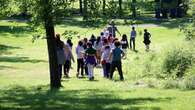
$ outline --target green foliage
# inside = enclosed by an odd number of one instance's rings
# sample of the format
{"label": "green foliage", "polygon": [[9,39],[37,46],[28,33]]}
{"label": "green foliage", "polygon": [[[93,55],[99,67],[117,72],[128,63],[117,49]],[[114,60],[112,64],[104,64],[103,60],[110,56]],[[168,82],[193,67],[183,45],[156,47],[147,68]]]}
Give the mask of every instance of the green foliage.
{"label": "green foliage", "polygon": [[89,21],[95,21],[99,18],[97,17],[100,17],[101,12],[100,11],[101,5],[101,1],[97,0],[84,0],[84,10],[83,15],[84,13],[83,20],[84,20],[88,22]]}
{"label": "green foliage", "polygon": [[61,35],[64,36],[65,39],[72,39],[73,37],[77,37],[79,33],[77,31],[69,30],[65,30],[63,34]]}
{"label": "green foliage", "polygon": [[187,46],[186,48],[188,49],[182,48],[176,48],[168,52],[165,57],[163,64],[163,72],[168,75],[173,75],[173,77],[181,77],[185,74],[186,70],[190,68],[194,62],[194,57],[192,52],[191,51],[190,49],[189,51]]}
{"label": "green foliage", "polygon": [[0,17],[5,17],[13,15],[13,13],[17,13],[18,12],[18,8],[16,4],[16,1],[14,0],[0,0]]}
{"label": "green foliage", "polygon": [[184,33],[186,35],[186,39],[189,40],[195,40],[195,1],[191,1],[190,4],[190,11],[192,11],[192,14],[189,20],[188,19],[188,24],[185,24],[180,27],[180,28]]}
{"label": "green foliage", "polygon": [[118,15],[118,11],[116,7],[117,7],[117,3],[113,0],[112,0],[108,2],[108,6],[106,12],[107,10],[107,15],[105,16],[108,16],[112,18],[116,18]]}

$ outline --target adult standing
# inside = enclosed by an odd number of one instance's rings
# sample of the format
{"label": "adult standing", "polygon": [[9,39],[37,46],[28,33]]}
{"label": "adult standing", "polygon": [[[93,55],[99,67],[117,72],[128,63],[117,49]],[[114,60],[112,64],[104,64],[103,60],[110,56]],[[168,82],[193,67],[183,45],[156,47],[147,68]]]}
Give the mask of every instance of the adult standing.
{"label": "adult standing", "polygon": [[130,34],[130,48],[132,51],[132,48],[135,52],[135,39],[137,35],[137,33],[134,26],[133,28],[132,26],[132,30]]}
{"label": "adult standing", "polygon": [[119,31],[114,22],[115,21],[111,21],[107,29],[109,32],[109,34],[113,35],[111,36],[115,38],[116,36],[116,31],[121,35]]}
{"label": "adult standing", "polygon": [[146,47],[146,51],[149,51],[150,47],[149,49],[150,42],[151,44],[150,37],[151,39],[151,34],[146,30],[148,29],[144,29],[144,39],[143,43],[144,43]]}
{"label": "adult standing", "polygon": [[56,40],[57,54],[58,69],[58,74],[61,80],[62,74],[62,66],[64,65],[65,61],[65,52],[64,51],[65,45],[63,41],[61,41],[60,36],[60,34],[56,34],[56,39],[54,40]]}

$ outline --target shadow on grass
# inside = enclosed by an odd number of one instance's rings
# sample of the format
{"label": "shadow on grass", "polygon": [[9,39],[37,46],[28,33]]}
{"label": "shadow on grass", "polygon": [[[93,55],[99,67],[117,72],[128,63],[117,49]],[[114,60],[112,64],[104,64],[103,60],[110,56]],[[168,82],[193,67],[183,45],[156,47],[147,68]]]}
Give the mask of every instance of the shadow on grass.
{"label": "shadow on grass", "polygon": [[[164,27],[169,28],[177,28],[180,26],[178,25],[183,25],[183,24],[188,22],[188,19],[186,18],[169,19],[158,19],[151,17],[140,17],[134,20],[129,18],[125,19],[117,19],[119,20],[123,20],[120,22],[119,23],[116,19],[116,25],[125,25],[142,24],[153,24]],[[64,27],[71,26],[75,26],[83,28],[100,28],[105,26],[108,25],[109,19],[101,18],[100,18],[96,21],[91,21],[87,22],[74,18],[65,18],[62,20],[60,20],[58,24],[62,25]]]}
{"label": "shadow on grass", "polygon": [[58,24],[64,26],[64,27],[69,26],[76,26],[82,28],[99,28],[104,26],[107,25],[108,21],[109,20],[103,19],[99,19],[95,21],[85,21],[74,18],[64,18],[64,19],[59,21]]}
{"label": "shadow on grass", "polygon": [[30,32],[32,32],[32,29],[28,26],[0,26],[0,33],[6,33],[15,34],[16,37],[24,37],[20,35],[18,34],[24,34]]}
{"label": "shadow on grass", "polygon": [[[137,18],[135,21],[136,24],[154,24],[158,26],[164,27],[172,29],[173,28],[179,28],[179,26],[185,24],[186,22],[187,24],[189,20],[187,20],[189,19],[185,17],[185,18],[168,19],[158,19],[150,17],[139,17],[141,18]],[[127,24],[131,24],[131,20],[124,20],[124,23]]]}
{"label": "shadow on grass", "polygon": [[4,56],[0,56],[0,62],[5,62],[18,63],[35,63],[46,62],[48,61],[43,60],[31,59],[28,57],[12,57]]}
{"label": "shadow on grass", "polygon": [[[60,90],[49,90],[41,88],[27,88],[29,89],[19,86],[15,87],[13,87],[9,89],[0,91],[0,109],[3,110],[56,110],[64,110],[62,109],[69,110],[117,110],[124,109],[124,107],[131,110],[160,110],[160,107],[152,106],[145,106],[142,104],[147,103],[154,103],[158,102],[169,101],[173,99],[169,97],[165,98],[154,98],[148,97],[128,98],[124,99],[119,97],[114,96],[113,92],[111,91],[106,91],[95,89],[68,90],[64,91]],[[121,92],[119,91],[113,91],[116,92]]]}
{"label": "shadow on grass", "polygon": [[22,49],[20,47],[8,46],[9,45],[0,44],[0,55],[5,54],[10,54],[12,53],[8,51],[10,50],[15,49]]}
{"label": "shadow on grass", "polygon": [[9,69],[17,69],[15,67],[9,66],[0,65],[0,70]]}

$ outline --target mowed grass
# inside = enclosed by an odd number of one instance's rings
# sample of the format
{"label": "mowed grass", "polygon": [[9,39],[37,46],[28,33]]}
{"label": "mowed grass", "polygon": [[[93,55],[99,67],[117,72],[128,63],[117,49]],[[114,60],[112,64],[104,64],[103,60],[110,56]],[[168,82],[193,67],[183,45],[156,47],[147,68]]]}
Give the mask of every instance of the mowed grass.
{"label": "mowed grass", "polygon": [[[118,81],[118,75],[115,71],[115,80],[112,81],[102,78],[102,69],[95,69],[95,81],[89,82],[87,78],[79,79],[76,78],[76,63],[73,64],[73,68],[70,73],[71,79],[62,79],[62,84],[64,87],[58,90],[49,90],[49,74],[47,48],[46,41],[40,39],[33,43],[32,42],[32,33],[30,29],[28,29],[27,24],[22,22],[15,22],[1,21],[0,24],[0,110],[63,110],[61,109],[70,110],[97,110],[103,109],[118,110],[122,109],[137,110],[195,110],[195,91],[184,91],[175,89],[149,88],[150,87],[135,84],[136,81],[140,80],[143,73],[143,64],[146,59],[146,57],[152,54],[156,54],[160,57],[163,52],[173,46],[177,46],[184,41],[183,34],[176,28],[161,25],[157,26],[151,25],[142,25],[136,26],[138,32],[142,32],[145,27],[151,32],[152,36],[151,52],[148,53],[144,51],[143,39],[143,35],[139,35],[136,40],[137,40],[136,47],[138,51],[137,53],[130,51],[128,51],[127,59],[123,60],[123,68],[125,80],[124,82]],[[56,26],[56,33],[62,33],[66,30],[71,30],[78,31],[82,38],[84,37],[88,37],[92,34],[98,35],[103,28],[103,27],[94,28],[75,25],[62,24]],[[126,34],[129,36],[130,26],[126,25],[120,25],[118,27],[121,33]],[[75,53],[75,48],[78,40],[75,35],[73,39],[74,44],[73,53]]]}

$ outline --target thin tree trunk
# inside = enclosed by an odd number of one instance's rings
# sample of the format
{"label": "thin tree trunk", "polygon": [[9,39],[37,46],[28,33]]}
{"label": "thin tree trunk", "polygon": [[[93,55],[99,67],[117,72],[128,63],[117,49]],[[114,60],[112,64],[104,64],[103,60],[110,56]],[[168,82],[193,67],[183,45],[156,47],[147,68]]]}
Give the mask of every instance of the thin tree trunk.
{"label": "thin tree trunk", "polygon": [[119,0],[119,15],[121,16],[123,14],[122,5],[122,0]]}
{"label": "thin tree trunk", "polygon": [[132,0],[132,14],[133,18],[136,18],[137,14],[136,13],[136,0]]}
{"label": "thin tree trunk", "polygon": [[83,14],[83,1],[81,0],[79,0],[80,12],[80,14]]}
{"label": "thin tree trunk", "polygon": [[106,13],[105,10],[106,4],[106,0],[103,0],[102,11],[103,11],[103,15],[107,14]]}
{"label": "thin tree trunk", "polygon": [[56,49],[55,34],[53,20],[52,9],[52,5],[50,0],[44,0],[44,2],[42,2],[46,4],[41,4],[44,6],[44,17],[45,27],[47,39],[48,52],[49,58],[50,75],[50,84],[51,88],[57,88],[61,87],[61,82],[60,77],[58,73],[57,55]]}
{"label": "thin tree trunk", "polygon": [[83,15],[83,20],[87,20],[88,18],[88,10],[87,12],[88,6],[88,0],[84,0],[83,2],[84,2]]}

